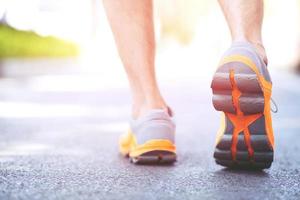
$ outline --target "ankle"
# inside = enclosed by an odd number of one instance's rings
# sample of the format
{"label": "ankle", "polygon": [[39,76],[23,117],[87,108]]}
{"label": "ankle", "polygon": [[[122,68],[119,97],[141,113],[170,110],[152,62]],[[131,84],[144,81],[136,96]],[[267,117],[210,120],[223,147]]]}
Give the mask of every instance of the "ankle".
{"label": "ankle", "polygon": [[257,52],[266,65],[268,65],[268,60],[267,56],[266,51],[262,43],[252,43],[256,49]]}
{"label": "ankle", "polygon": [[240,37],[235,39],[234,38],[233,42],[245,42],[249,43],[253,45],[256,51],[261,58],[267,66],[268,63],[268,59],[267,56],[266,51],[263,44],[261,40],[255,39],[249,39],[244,37]]}
{"label": "ankle", "polygon": [[161,101],[147,102],[142,103],[138,104],[133,104],[132,109],[132,118],[135,119],[136,119],[145,114],[151,110],[156,109],[162,109],[167,111],[168,109],[168,107],[166,103],[162,100]]}

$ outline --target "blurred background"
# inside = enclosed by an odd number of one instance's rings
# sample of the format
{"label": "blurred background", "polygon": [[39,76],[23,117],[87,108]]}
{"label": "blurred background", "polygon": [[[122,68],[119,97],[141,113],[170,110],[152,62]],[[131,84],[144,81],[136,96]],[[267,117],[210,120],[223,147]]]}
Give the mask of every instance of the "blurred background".
{"label": "blurred background", "polygon": [[156,70],[163,95],[176,114],[176,144],[179,156],[177,167],[131,167],[127,161],[118,156],[118,136],[127,129],[131,108],[130,94],[125,73],[117,53],[109,26],[100,0],[0,0],[0,199],[135,199],[147,195],[154,200],[164,196],[174,199],[187,199],[189,195],[206,199],[221,199],[235,197],[260,199],[299,199],[300,171],[299,142],[300,124],[300,0],[265,0],[265,14],[263,30],[263,36],[269,59],[269,67],[273,82],[273,97],[278,105],[279,112],[272,115],[276,142],[275,162],[271,170],[266,172],[249,172],[223,170],[214,163],[213,154],[216,133],[218,129],[220,117],[212,106],[210,85],[212,77],[222,54],[231,44],[229,31],[217,1],[207,0],[154,0],[157,49]]}
{"label": "blurred background", "polygon": [[[116,51],[108,24],[105,17],[101,1],[95,0],[0,0],[0,52],[2,75],[19,75],[23,73],[38,74],[50,70],[49,75],[57,69],[61,73],[63,65],[76,65],[71,71],[86,74],[98,75],[108,77],[112,74],[120,77],[119,81],[124,79],[123,72]],[[157,64],[160,78],[173,78],[179,75],[183,78],[191,76],[211,76],[210,69],[215,68],[221,54],[230,44],[229,32],[219,7],[216,1],[178,0],[167,0],[163,1],[155,1],[155,17],[158,47]],[[300,0],[291,0],[287,2],[279,0],[265,0],[265,16],[263,33],[265,44],[269,57],[271,67],[286,70],[296,70],[299,65],[300,33]],[[48,66],[45,62],[45,59],[52,59]],[[41,61],[42,66],[34,67]],[[12,65],[11,67],[5,65]]]}
{"label": "blurred background", "polygon": [[[53,91],[60,92],[93,91],[106,90],[110,88],[128,88],[125,72],[118,57],[110,29],[102,6],[102,2],[98,0],[0,0],[0,88],[12,95],[17,90],[36,92],[49,92]],[[230,35],[225,21],[217,2],[208,0],[167,0],[161,1],[155,0],[155,20],[157,44],[157,58],[156,62],[159,82],[163,85],[171,85],[175,86],[181,82],[196,82],[200,80],[210,80],[222,54],[230,44]],[[263,36],[269,59],[269,68],[276,74],[287,73],[296,75],[300,70],[300,0],[283,1],[279,0],[265,0],[265,16],[263,30]],[[24,98],[25,94],[18,94],[22,96],[17,99]],[[1,106],[7,108],[7,103]],[[13,103],[10,109],[15,108]]]}

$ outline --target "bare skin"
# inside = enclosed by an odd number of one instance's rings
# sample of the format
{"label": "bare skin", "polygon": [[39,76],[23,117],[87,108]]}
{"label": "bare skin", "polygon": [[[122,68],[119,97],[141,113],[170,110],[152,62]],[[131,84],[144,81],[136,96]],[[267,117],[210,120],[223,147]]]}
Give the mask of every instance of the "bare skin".
{"label": "bare skin", "polygon": [[167,109],[167,106],[159,90],[155,75],[155,44],[153,20],[152,7],[152,0],[119,0],[115,1],[109,0],[103,0],[108,19],[110,23],[118,49],[119,53],[127,74],[132,92],[133,102],[132,114],[133,118],[137,118],[152,109]]}
{"label": "bare skin", "polygon": [[[104,6],[112,29],[119,53],[127,74],[132,92],[133,102],[132,114],[133,118],[137,118],[152,109],[167,109],[167,105],[159,90],[155,75],[155,44],[153,20],[153,11],[152,0],[103,0]],[[267,64],[267,57],[263,46],[261,34],[263,15],[263,0],[218,0],[227,21],[232,37],[232,41],[247,41],[253,44],[263,59]]]}
{"label": "bare skin", "polygon": [[263,0],[253,0],[249,1],[241,0],[218,0],[221,7],[225,17],[231,33],[232,41],[246,41],[252,43],[256,48],[258,53],[262,57],[267,65],[267,58],[265,50],[263,44],[261,31],[262,33],[263,12],[264,4]]}

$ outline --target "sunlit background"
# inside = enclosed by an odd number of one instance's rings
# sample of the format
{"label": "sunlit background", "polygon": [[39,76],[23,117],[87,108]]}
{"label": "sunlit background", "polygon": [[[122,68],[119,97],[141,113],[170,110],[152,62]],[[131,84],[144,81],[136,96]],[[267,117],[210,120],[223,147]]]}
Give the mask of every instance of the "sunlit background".
{"label": "sunlit background", "polygon": [[[32,91],[59,91],[63,92],[78,91],[94,91],[112,88],[128,88],[127,80],[115,47],[111,32],[102,6],[102,2],[97,0],[0,0],[0,60],[1,77],[0,81],[2,90],[11,91],[11,87],[16,85],[15,81],[30,77],[25,84]],[[157,47],[157,54],[156,65],[159,83],[170,85],[202,79],[210,79],[222,54],[230,44],[230,35],[225,21],[217,2],[208,0],[203,1],[193,0],[168,0],[155,2],[155,20]],[[296,74],[300,61],[300,0],[265,0],[265,15],[263,33],[265,45],[269,58],[269,66],[272,71],[290,71]],[[8,113],[10,109],[17,108],[14,104],[1,103],[0,107]],[[26,109],[16,109],[26,113]]]}
{"label": "sunlit background", "polygon": [[131,113],[131,97],[125,73],[117,53],[109,26],[100,0],[0,0],[0,199],[134,199],[144,196],[154,199],[158,197],[177,199],[181,198],[201,199],[252,198],[299,199],[299,141],[300,121],[300,0],[265,0],[265,14],[263,36],[269,59],[269,67],[273,82],[272,97],[278,106],[280,112],[272,114],[276,141],[275,162],[271,169],[266,171],[234,171],[221,168],[214,164],[213,153],[216,133],[219,127],[220,113],[215,111],[211,102],[212,92],[210,88],[211,79],[222,54],[230,45],[230,36],[226,23],[216,0],[154,0],[154,4],[157,50],[156,69],[161,90],[168,104],[174,111],[176,118],[176,147],[178,151],[178,161],[175,165],[158,167],[151,166],[131,167],[127,159],[122,159],[118,154],[118,136],[128,130]]}

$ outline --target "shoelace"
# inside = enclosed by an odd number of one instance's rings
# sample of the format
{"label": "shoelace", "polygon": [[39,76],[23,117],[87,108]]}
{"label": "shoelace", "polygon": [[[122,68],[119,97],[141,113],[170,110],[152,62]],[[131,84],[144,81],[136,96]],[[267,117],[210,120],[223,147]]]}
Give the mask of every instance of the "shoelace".
{"label": "shoelace", "polygon": [[278,111],[278,107],[276,103],[272,97],[271,99],[272,104],[275,108],[275,109],[271,107],[271,111],[274,113],[277,113]]}

